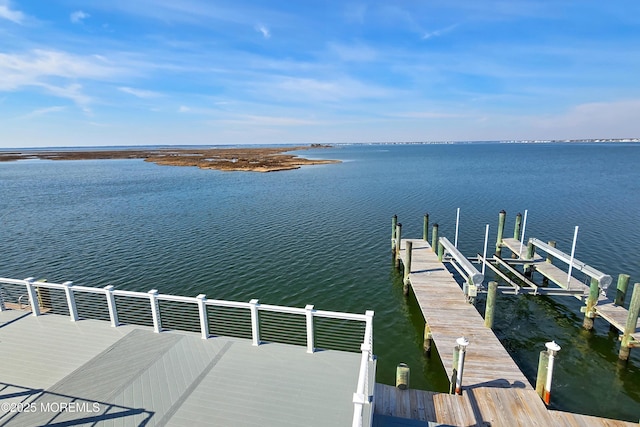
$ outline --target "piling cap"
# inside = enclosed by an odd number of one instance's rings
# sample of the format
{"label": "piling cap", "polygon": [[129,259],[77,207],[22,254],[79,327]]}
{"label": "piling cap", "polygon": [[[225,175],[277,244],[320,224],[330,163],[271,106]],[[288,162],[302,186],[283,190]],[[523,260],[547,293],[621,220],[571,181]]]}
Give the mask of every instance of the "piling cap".
{"label": "piling cap", "polygon": [[550,341],[552,342],[547,342],[545,345],[548,350],[554,352],[554,353],[560,351],[561,349],[561,347],[554,341]]}
{"label": "piling cap", "polygon": [[468,338],[467,340],[464,336],[459,338],[456,341],[456,343],[460,346],[464,347],[468,346],[469,342]]}

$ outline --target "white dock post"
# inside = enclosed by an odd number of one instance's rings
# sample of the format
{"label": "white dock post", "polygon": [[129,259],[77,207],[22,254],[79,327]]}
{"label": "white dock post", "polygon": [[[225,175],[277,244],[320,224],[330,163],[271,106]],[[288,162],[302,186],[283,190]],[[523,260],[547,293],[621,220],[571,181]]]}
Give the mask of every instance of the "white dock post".
{"label": "white dock post", "polygon": [[33,284],[34,280],[33,276],[25,279],[25,284],[27,291],[30,304],[33,316],[39,316],[40,314],[39,306],[37,297],[35,289]]}
{"label": "white dock post", "polygon": [[454,245],[457,249],[458,241],[459,221],[460,217],[460,208],[457,208],[456,219],[455,234],[454,241]]}
{"label": "white dock post", "polygon": [[78,316],[76,304],[74,294],[72,288],[73,284],[70,280],[61,284],[64,286],[64,290],[67,301],[69,312],[71,322],[72,321],[78,321]]}
{"label": "white dock post", "polygon": [[571,254],[569,263],[569,267],[567,277],[567,288],[569,291],[570,287],[570,282],[573,265],[574,258],[578,232],[579,227],[575,225],[574,236],[572,246]]}
{"label": "white dock post", "polygon": [[252,346],[259,346],[260,342],[259,323],[258,302],[260,301],[257,299],[253,299],[249,301],[250,305],[251,316],[252,332]]}
{"label": "white dock post", "polygon": [[154,332],[159,334],[162,328],[159,308],[158,301],[158,290],[154,289],[148,291],[150,302],[153,321]]}
{"label": "white dock post", "polygon": [[547,373],[544,392],[543,399],[546,405],[549,405],[552,380],[554,363],[555,356],[561,348],[555,341],[545,343],[545,345],[549,354]]}
{"label": "white dock post", "polygon": [[489,225],[490,224],[486,224],[485,233],[484,247],[483,254],[483,258],[484,260],[482,264],[482,270],[481,272],[483,276],[485,274],[486,264],[486,260],[488,245]]}
{"label": "white dock post", "polygon": [[306,324],[307,346],[307,353],[314,353],[315,348],[314,345],[314,326],[313,317],[314,305],[305,305]]}
{"label": "white dock post", "polygon": [[109,312],[111,325],[113,327],[119,326],[119,322],[116,305],[114,293],[113,294],[114,286],[112,285],[108,285],[103,288],[105,291],[105,295],[107,300],[107,304]]}
{"label": "white dock post", "polygon": [[205,340],[209,338],[209,330],[207,314],[206,307],[206,294],[200,294],[196,297],[198,306],[201,332],[201,338]]}
{"label": "white dock post", "polygon": [[455,389],[455,394],[462,395],[462,381],[463,375],[464,361],[466,353],[466,348],[470,342],[464,336],[457,339],[456,342],[458,345],[459,352],[458,357],[457,371]]}

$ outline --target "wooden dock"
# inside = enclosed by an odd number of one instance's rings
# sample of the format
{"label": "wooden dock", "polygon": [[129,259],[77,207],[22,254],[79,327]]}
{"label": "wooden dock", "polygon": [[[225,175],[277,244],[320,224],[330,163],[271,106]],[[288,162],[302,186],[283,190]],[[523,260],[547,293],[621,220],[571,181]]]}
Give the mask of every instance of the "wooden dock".
{"label": "wooden dock", "polygon": [[[535,255],[532,260],[532,265],[533,269],[551,282],[563,289],[570,290],[580,290],[581,292],[576,295],[579,299],[584,299],[589,293],[589,286],[574,277],[567,281],[567,272],[548,262],[538,255]],[[605,320],[611,325],[621,332],[624,332],[626,322],[628,315],[628,310],[624,307],[615,305],[613,300],[605,295],[599,294],[595,308],[596,314]],[[502,245],[512,251],[518,258],[522,259],[526,258],[526,245],[521,245],[519,240],[512,238],[506,238],[502,240]],[[637,320],[635,332],[630,335],[636,341],[640,341],[640,319]],[[519,251],[521,246],[524,246],[523,252]]]}
{"label": "wooden dock", "polygon": [[[461,396],[415,390],[403,390],[393,387],[376,384],[375,413],[382,416],[387,416],[460,426],[557,426],[629,426],[634,424],[625,422],[547,410],[546,406],[490,328],[485,327],[483,318],[473,306],[468,303],[460,286],[438,258],[426,241],[417,239],[401,239],[400,259],[404,261],[406,254],[406,241],[412,241],[412,260],[408,280],[442,359],[442,363],[448,376],[453,376],[453,359],[452,354],[457,339],[463,336],[470,341],[466,354]],[[399,423],[388,425],[404,425]]]}

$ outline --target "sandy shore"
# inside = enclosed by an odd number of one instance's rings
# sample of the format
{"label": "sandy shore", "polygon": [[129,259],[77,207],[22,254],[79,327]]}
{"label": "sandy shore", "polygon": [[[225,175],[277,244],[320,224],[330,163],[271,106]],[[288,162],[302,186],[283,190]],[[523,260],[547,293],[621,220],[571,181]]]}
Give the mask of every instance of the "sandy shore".
{"label": "sandy shore", "polygon": [[283,154],[287,152],[314,148],[318,146],[300,146],[296,147],[264,148],[175,148],[153,149],[91,150],[87,151],[77,150],[54,151],[56,150],[23,152],[15,151],[0,152],[0,161],[12,161],[28,159],[65,160],[110,159],[141,159],[161,165],[182,166],[194,166],[204,169],[214,169],[228,171],[245,171],[268,172],[295,169],[305,165],[340,163],[336,160],[310,160],[290,154]]}

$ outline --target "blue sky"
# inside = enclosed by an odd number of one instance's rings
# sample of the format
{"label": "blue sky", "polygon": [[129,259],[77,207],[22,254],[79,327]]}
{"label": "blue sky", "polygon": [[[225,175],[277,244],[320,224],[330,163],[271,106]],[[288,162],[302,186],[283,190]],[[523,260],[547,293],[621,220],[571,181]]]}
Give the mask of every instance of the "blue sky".
{"label": "blue sky", "polygon": [[81,0],[0,0],[0,147],[189,144],[399,142],[408,141],[613,138],[640,137],[640,2],[634,0],[609,2],[586,0],[469,0],[352,2],[347,1]]}

